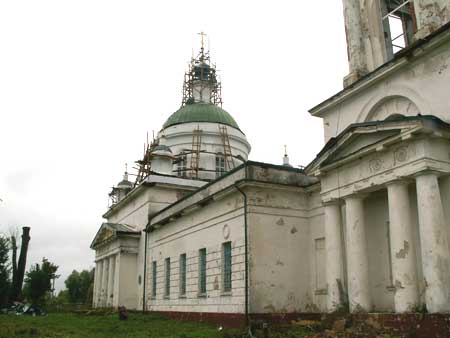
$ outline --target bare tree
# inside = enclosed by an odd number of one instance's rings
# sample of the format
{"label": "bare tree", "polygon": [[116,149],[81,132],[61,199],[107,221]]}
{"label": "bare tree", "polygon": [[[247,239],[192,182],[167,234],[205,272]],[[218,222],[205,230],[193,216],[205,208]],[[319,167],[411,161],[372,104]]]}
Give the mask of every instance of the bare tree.
{"label": "bare tree", "polygon": [[21,240],[20,255],[17,263],[17,235],[12,235],[11,238],[12,262],[13,272],[13,279],[11,299],[14,301],[21,300],[22,296],[22,288],[25,272],[27,254],[28,250],[28,246],[30,239],[30,227],[22,227],[22,236]]}

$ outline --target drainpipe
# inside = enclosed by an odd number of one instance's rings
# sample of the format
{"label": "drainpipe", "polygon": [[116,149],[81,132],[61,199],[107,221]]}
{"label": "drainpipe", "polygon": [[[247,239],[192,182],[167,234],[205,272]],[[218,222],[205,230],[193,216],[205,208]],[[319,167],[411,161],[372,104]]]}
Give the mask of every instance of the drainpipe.
{"label": "drainpipe", "polygon": [[[249,327],[250,320],[249,319],[249,275],[248,252],[248,209],[247,196],[236,184],[235,186],[236,190],[240,192],[244,199],[244,236],[245,258],[245,321],[246,327]],[[245,179],[247,179],[247,168],[245,168]]]}
{"label": "drainpipe", "polygon": [[147,259],[147,237],[148,233],[146,228],[145,231],[145,238],[144,251],[143,270],[143,304],[142,311],[145,315],[146,309],[146,271],[147,263],[146,265]]}

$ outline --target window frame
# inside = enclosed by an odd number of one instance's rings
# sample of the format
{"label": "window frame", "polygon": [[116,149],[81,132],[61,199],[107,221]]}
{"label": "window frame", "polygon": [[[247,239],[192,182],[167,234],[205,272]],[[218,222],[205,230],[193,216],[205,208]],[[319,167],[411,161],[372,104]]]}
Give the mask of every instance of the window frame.
{"label": "window frame", "polygon": [[224,175],[226,171],[225,156],[223,153],[220,152],[215,155],[215,166],[216,178],[218,178]]}
{"label": "window frame", "polygon": [[[231,294],[232,290],[232,244],[231,240],[226,242],[222,243],[222,293],[225,294]],[[227,258],[227,254],[229,255]],[[226,251],[229,250],[228,252]],[[229,265],[228,267],[226,266]]]}
{"label": "window frame", "polygon": [[184,254],[180,254],[179,261],[179,297],[182,298],[186,297],[187,289],[187,257],[186,253],[182,253]]}
{"label": "window frame", "polygon": [[178,157],[177,172],[177,176],[179,177],[183,177],[183,178],[187,177],[187,155],[185,152],[181,152]]}
{"label": "window frame", "polygon": [[[417,27],[414,3],[414,0],[405,0],[400,4],[393,4],[389,3],[396,0],[380,0],[381,20],[382,29],[385,37],[385,44],[387,59],[391,60],[396,53],[407,47],[412,43],[413,43],[414,35],[417,31]],[[401,23],[402,33],[392,36],[393,32],[395,32],[395,22]],[[395,40],[402,38],[403,40],[400,44]],[[409,7],[406,10],[408,13],[405,12],[405,7]]]}
{"label": "window frame", "polygon": [[157,261],[152,261],[152,299],[155,299],[157,295]]}
{"label": "window frame", "polygon": [[169,298],[170,296],[170,289],[171,285],[170,281],[171,275],[171,262],[170,257],[166,257],[164,261],[165,273],[164,293],[164,295],[165,298]]}
{"label": "window frame", "polygon": [[206,248],[201,248],[203,249],[199,249],[198,266],[198,296],[201,297],[206,297],[207,291],[207,253]]}

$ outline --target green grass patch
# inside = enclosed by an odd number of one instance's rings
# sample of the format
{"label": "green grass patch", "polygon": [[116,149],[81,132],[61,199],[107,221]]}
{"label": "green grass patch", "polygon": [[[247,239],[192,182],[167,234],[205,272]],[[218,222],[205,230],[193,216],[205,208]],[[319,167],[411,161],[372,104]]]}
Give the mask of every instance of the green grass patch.
{"label": "green grass patch", "polygon": [[0,315],[0,338],[33,338],[37,337],[44,338],[114,338],[118,337],[147,338],[211,338],[223,336],[218,332],[216,327],[201,323],[170,320],[160,316],[154,315],[130,314],[129,319],[125,321],[120,321],[117,315],[97,316],[89,316],[70,314],[61,314],[57,313],[42,317],[21,316],[7,315]]}

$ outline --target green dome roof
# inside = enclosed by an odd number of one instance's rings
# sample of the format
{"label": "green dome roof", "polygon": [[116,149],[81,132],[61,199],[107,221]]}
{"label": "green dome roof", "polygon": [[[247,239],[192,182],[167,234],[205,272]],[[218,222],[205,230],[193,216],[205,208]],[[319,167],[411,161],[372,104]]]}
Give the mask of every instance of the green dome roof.
{"label": "green dome roof", "polygon": [[164,122],[163,128],[165,128],[178,124],[194,122],[203,122],[218,123],[223,124],[239,129],[239,127],[236,122],[230,114],[221,108],[213,104],[205,103],[195,103],[193,104],[187,104],[171,115],[165,123]]}

